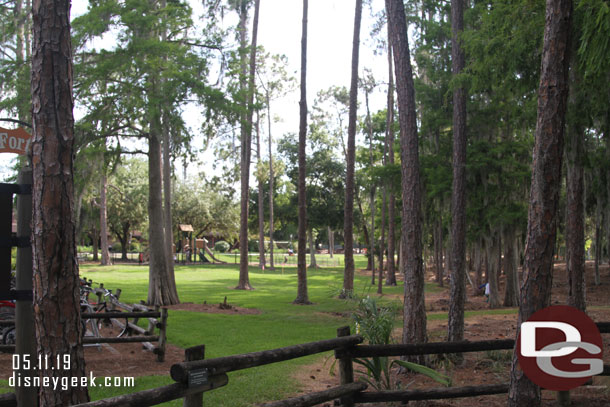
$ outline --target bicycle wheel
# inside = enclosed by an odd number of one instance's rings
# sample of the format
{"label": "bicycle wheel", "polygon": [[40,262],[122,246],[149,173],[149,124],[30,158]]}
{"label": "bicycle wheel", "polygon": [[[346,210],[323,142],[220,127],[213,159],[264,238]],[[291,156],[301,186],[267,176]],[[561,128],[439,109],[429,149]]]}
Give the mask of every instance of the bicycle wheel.
{"label": "bicycle wheel", "polygon": [[0,309],[0,320],[14,320],[15,316],[15,309],[11,307],[3,307],[1,308]]}
{"label": "bicycle wheel", "polygon": [[14,326],[12,326],[6,328],[2,330],[2,343],[5,345],[12,345],[16,344],[16,331]]}

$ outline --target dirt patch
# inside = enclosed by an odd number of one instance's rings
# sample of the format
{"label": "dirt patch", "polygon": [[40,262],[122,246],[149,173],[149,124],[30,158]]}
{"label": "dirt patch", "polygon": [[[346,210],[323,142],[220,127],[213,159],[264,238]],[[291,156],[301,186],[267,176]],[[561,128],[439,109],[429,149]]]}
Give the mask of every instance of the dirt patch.
{"label": "dirt patch", "polygon": [[[600,265],[599,269],[601,284],[596,286],[594,275],[594,261],[586,261],[586,297],[588,306],[608,306],[608,295],[610,295],[610,266],[606,264]],[[554,267],[552,295],[552,304],[566,304],[568,295],[566,267],[565,263],[556,263]],[[439,287],[433,292],[426,292],[425,297],[426,310],[434,312],[439,311],[449,311],[449,281],[445,280],[444,287]],[[483,289],[476,289],[467,283],[467,299],[465,305],[465,310],[477,310],[490,309],[483,294]],[[433,267],[428,267],[425,276],[427,283],[436,284],[435,275]],[[499,292],[500,304],[504,298],[505,276],[501,275],[499,279]],[[402,302],[402,294],[383,294],[384,297],[394,298]],[[370,276],[370,271],[364,270],[355,271],[360,275]],[[401,273],[396,274],[399,286],[404,280]],[[522,270],[519,268],[520,281],[522,281]],[[474,273],[469,274],[474,282]]]}
{"label": "dirt patch", "polygon": [[184,303],[168,306],[167,307],[168,309],[173,310],[178,310],[208,313],[233,314],[248,314],[250,315],[259,314],[262,312],[260,310],[253,308],[245,308],[239,307],[229,304],[230,308],[223,308],[221,304],[206,304]]}
{"label": "dirt patch", "polygon": [[[451,377],[453,387],[503,383],[508,382],[512,355],[512,350],[464,353],[464,362],[458,366],[452,365],[448,360],[435,356],[431,356],[432,366],[437,370]],[[482,340],[514,338],[518,315],[478,315],[465,319],[465,339],[472,341]],[[333,359],[329,360],[324,357],[292,374],[293,378],[302,385],[302,389],[298,394],[321,391],[340,384],[337,367],[331,372]],[[599,407],[610,405],[610,377],[594,377],[592,384],[571,391],[572,406]],[[507,395],[493,395],[449,400],[429,401],[426,405],[432,407],[451,406],[478,407],[482,405],[489,407],[505,407]],[[400,388],[412,390],[440,387],[439,383],[420,375],[399,375],[395,367],[392,371],[392,383],[400,383]],[[429,341],[444,341],[447,334],[447,321],[428,321]],[[588,313],[596,321],[610,321],[610,310],[593,310]],[[556,406],[556,392],[543,391],[543,406]],[[610,335],[603,335],[605,350],[610,348]],[[610,363],[610,355],[607,351],[604,356],[604,364]],[[401,332],[398,328],[394,333],[395,341],[399,340]],[[358,365],[354,365],[355,371],[362,370]],[[356,379],[364,374],[355,372]],[[326,403],[319,406],[331,406],[333,403]]]}
{"label": "dirt patch", "polygon": [[[452,365],[448,360],[435,356],[431,356],[432,365],[437,370],[451,376],[453,387],[501,383],[508,382],[512,356],[512,350],[465,353],[463,363],[458,366]],[[514,339],[517,327],[517,312],[505,315],[474,315],[465,320],[465,339],[470,341],[500,339]],[[319,361],[294,374],[294,378],[304,386],[300,394],[324,390],[339,385],[339,376],[329,373],[331,362]],[[591,385],[583,386],[571,391],[572,406],[583,407],[604,407],[610,405],[610,377],[593,377]],[[594,286],[594,267],[592,262],[587,262],[586,267],[587,301],[588,307],[607,307],[610,293],[610,268],[607,264],[600,267],[601,285]],[[505,407],[508,395],[497,395],[434,401],[418,404],[432,407],[451,406],[476,407],[483,405],[487,407]],[[434,380],[418,375],[399,375],[395,368],[392,372],[392,383],[399,383],[402,389],[420,389],[440,387]],[[565,264],[556,264],[554,272],[552,304],[565,304],[567,300],[567,290]],[[447,283],[441,290],[426,294],[426,311],[447,311],[449,306],[449,288]],[[427,324],[429,341],[434,342],[445,341],[447,336],[447,320],[429,320]],[[467,285],[468,297],[465,310],[479,310],[490,309],[483,295],[473,295],[473,288]],[[588,309],[587,314],[595,321],[610,321],[610,309]],[[555,392],[542,391],[543,406],[549,407],[557,405]],[[604,364],[610,364],[610,335],[604,334]],[[394,333],[395,343],[400,341],[402,330],[397,328]],[[429,269],[426,277],[430,283],[434,281],[433,271]],[[500,298],[503,299],[504,277],[500,279]],[[359,270],[360,274],[369,275],[370,271]],[[319,406],[332,406],[331,402]],[[356,378],[363,373],[355,373]],[[358,364],[354,370],[359,370]]]}

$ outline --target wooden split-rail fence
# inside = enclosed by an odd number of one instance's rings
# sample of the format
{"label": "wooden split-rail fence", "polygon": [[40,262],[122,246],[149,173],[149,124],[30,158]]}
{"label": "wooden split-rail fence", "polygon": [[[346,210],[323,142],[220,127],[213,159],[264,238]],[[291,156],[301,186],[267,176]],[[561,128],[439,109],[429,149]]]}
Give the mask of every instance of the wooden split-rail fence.
{"label": "wooden split-rail fence", "polygon": [[[77,405],[77,407],[104,407],[135,406],[148,407],[183,398],[183,407],[203,407],[203,394],[228,384],[227,373],[284,361],[330,351],[334,351],[338,363],[340,375],[340,385],[326,390],[278,401],[263,404],[259,407],[308,407],[338,399],[343,407],[351,407],[365,403],[428,400],[468,397],[508,393],[508,383],[459,387],[437,388],[419,390],[365,391],[368,385],[354,380],[353,358],[379,357],[383,356],[394,357],[421,355],[459,353],[513,349],[515,344],[514,339],[477,341],[449,342],[438,342],[419,344],[363,345],[363,338],[358,335],[351,335],[348,327],[338,328],[337,338],[290,346],[276,349],[210,359],[204,359],[205,348],[204,344],[185,350],[185,361],[171,366],[170,375],[175,383],[161,387]],[[15,395],[0,396],[0,406],[16,407]],[[610,321],[596,324],[602,333],[610,333]],[[610,366],[604,366],[604,375],[610,375]]]}

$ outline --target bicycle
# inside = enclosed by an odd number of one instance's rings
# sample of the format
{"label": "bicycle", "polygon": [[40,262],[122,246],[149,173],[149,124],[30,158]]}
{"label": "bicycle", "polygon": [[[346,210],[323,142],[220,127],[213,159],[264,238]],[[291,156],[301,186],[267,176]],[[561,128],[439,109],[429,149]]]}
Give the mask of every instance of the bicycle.
{"label": "bicycle", "polygon": [[[91,288],[91,283],[84,282],[81,286],[81,313],[100,314],[114,311],[115,306],[119,304],[118,298],[109,290],[102,288],[98,289],[103,291],[104,301],[97,303],[89,303],[89,294],[96,291]],[[109,318],[90,318],[83,320],[83,331],[85,336],[94,337],[101,337],[100,333],[101,323],[112,324]],[[129,327],[128,318],[125,318],[125,324],[122,330],[117,337],[121,337],[129,332]],[[87,335],[87,331],[91,333],[91,335]],[[86,329],[90,326],[90,330]]]}
{"label": "bicycle", "polygon": [[[12,301],[0,300],[0,335],[2,339],[2,344],[9,345],[13,345],[16,343],[15,318],[15,303]],[[13,321],[9,323],[3,324],[1,325],[2,321]]]}

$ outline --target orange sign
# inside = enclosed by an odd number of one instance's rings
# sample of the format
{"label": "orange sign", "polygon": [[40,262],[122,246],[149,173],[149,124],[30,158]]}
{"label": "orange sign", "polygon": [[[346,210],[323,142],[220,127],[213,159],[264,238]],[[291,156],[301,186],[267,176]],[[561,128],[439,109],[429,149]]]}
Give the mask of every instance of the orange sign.
{"label": "orange sign", "polygon": [[20,127],[13,130],[0,127],[0,153],[5,152],[15,153],[25,155],[29,150],[31,142],[31,135],[27,133],[24,129]]}

